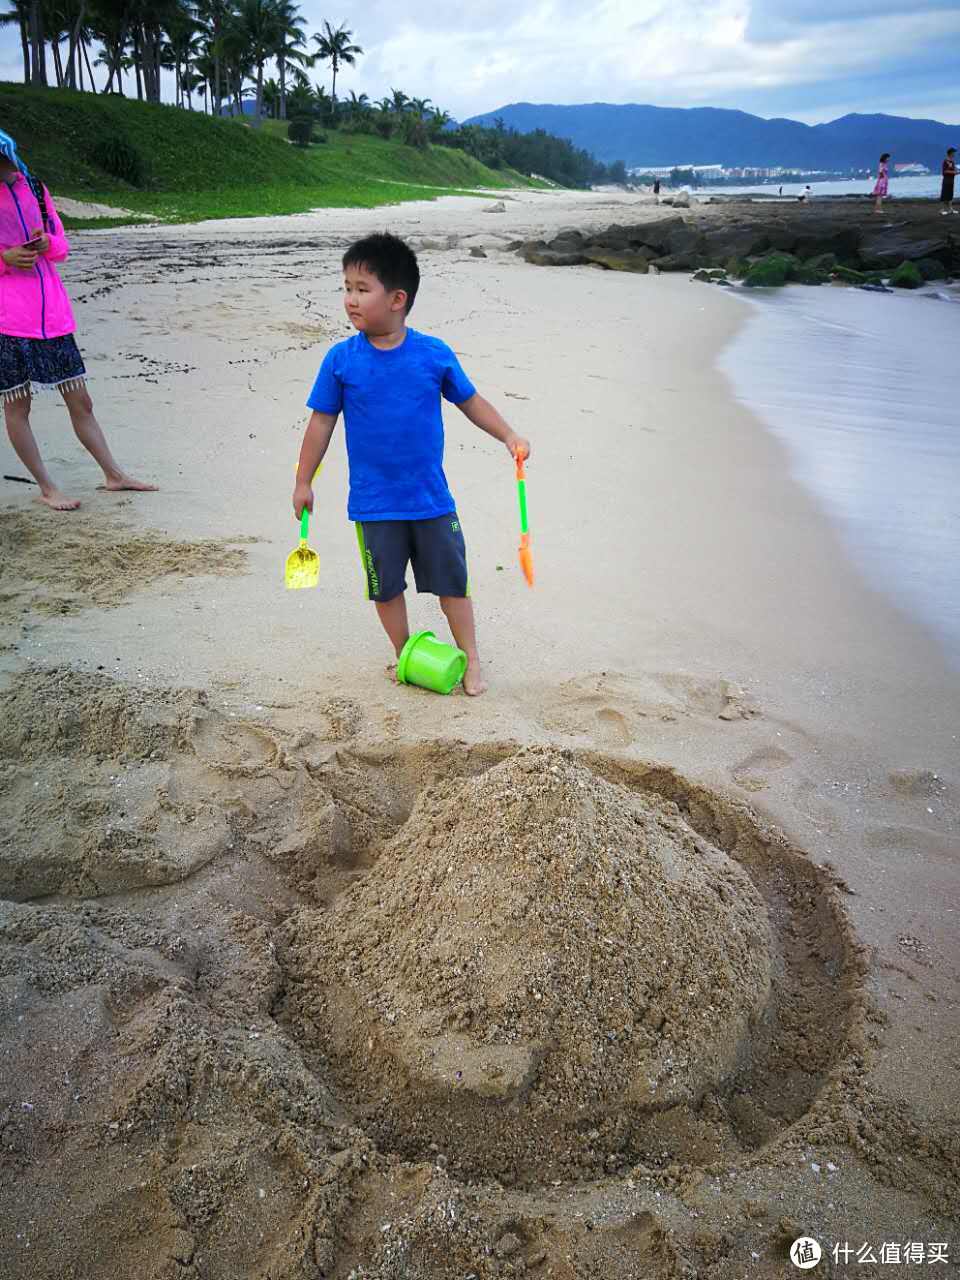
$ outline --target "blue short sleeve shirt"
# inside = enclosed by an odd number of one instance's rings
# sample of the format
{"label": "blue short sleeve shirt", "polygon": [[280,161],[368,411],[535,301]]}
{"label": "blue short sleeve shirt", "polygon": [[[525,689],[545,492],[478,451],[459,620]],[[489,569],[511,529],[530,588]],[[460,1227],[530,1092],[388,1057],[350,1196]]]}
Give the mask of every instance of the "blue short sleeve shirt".
{"label": "blue short sleeve shirt", "polygon": [[456,508],[443,471],[444,436],[440,397],[458,405],[475,394],[475,388],[462,369],[454,352],[442,341],[408,328],[402,345],[386,351],[373,346],[364,334],[357,334],[331,347],[324,359],[306,405],[319,413],[343,413],[350,474],[348,517],[354,521],[430,519],[453,512]]}

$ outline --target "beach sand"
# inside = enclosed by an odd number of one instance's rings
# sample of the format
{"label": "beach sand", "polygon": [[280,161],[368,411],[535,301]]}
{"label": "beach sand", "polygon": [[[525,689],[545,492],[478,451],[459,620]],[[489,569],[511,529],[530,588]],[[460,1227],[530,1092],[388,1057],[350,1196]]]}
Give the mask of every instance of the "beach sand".
{"label": "beach sand", "polygon": [[[784,447],[734,399],[715,359],[744,320],[740,300],[677,277],[531,267],[503,249],[511,240],[650,215],[649,201],[611,194],[509,193],[500,214],[468,196],[386,209],[79,235],[65,270],[98,414],[122,464],[162,486],[146,496],[104,494],[57,401],[37,399],[33,422],[52,470],[83,510],[58,517],[6,482],[0,508],[0,997],[4,1274],[12,1279],[315,1277],[782,1277],[793,1239],[813,1235],[826,1251],[817,1274],[842,1274],[828,1250],[846,1241],[858,1274],[901,1274],[880,1247],[943,1243],[953,1271],[959,1255],[958,831],[960,683],[932,636],[860,578],[822,509],[792,480]],[[489,692],[477,700],[395,686],[383,668],[391,654],[361,585],[339,428],[318,483],[310,538],[322,562],[316,591],[285,592],[282,562],[298,538],[289,500],[310,383],[329,343],[350,333],[339,301],[339,256],[352,236],[388,228],[424,247],[413,326],[449,340],[478,387],[533,444],[527,488],[538,584],[530,592],[519,573],[514,476],[508,455],[447,405],[447,472],[464,528]],[[411,625],[442,630],[436,601],[410,593]],[[23,473],[4,440],[2,472]],[[855,1261],[869,1243],[878,1265]]]}

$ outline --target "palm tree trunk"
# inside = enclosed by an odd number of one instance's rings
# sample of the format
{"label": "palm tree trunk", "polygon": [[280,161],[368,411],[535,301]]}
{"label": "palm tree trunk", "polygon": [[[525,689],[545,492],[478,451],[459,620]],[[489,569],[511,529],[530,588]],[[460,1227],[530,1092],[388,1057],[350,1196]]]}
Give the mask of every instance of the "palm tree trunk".
{"label": "palm tree trunk", "polygon": [[263,85],[263,62],[257,62],[257,77],[254,126],[260,128],[262,121],[261,115],[262,109]]}
{"label": "palm tree trunk", "polygon": [[86,40],[81,34],[81,48],[84,61],[86,65],[91,91],[95,94],[97,93],[96,84],[91,67]]}
{"label": "palm tree trunk", "polygon": [[281,54],[277,59],[278,67],[280,96],[279,97],[279,118],[282,120],[286,119],[286,101],[285,78],[285,59]]}
{"label": "palm tree trunk", "polygon": [[136,79],[137,97],[138,101],[142,101],[144,96],[141,69],[141,46],[139,29],[135,29],[133,37],[134,63],[135,67]]}
{"label": "palm tree trunk", "polygon": [[19,14],[19,22],[24,70],[24,84],[28,86],[31,82],[31,69],[30,46],[26,15],[21,7]]}
{"label": "palm tree trunk", "polygon": [[52,38],[51,42],[57,86],[59,88],[64,87],[64,73],[61,55],[60,51],[59,42],[56,38]]}
{"label": "palm tree trunk", "polygon": [[31,83],[45,86],[47,83],[45,42],[43,38],[42,12],[40,0],[30,0],[28,18],[31,52]]}
{"label": "palm tree trunk", "polygon": [[80,33],[85,15],[86,0],[80,0],[77,17],[70,35],[69,50],[67,68],[67,83],[70,88],[76,88],[77,80],[77,56]]}

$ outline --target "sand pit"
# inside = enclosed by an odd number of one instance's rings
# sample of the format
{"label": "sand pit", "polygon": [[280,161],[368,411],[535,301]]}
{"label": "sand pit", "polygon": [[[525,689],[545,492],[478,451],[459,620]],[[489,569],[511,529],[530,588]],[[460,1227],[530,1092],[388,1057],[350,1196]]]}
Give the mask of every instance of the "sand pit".
{"label": "sand pit", "polygon": [[229,713],[198,690],[141,688],[65,669],[26,671],[0,705],[0,863],[5,901],[0,904],[0,1154],[18,1246],[4,1261],[11,1280],[272,1276],[277,1280],[447,1280],[533,1274],[575,1280],[608,1276],[729,1280],[729,1180],[753,1206],[741,1227],[779,1275],[786,1227],[764,1219],[768,1188],[799,1203],[813,1143],[835,1156],[862,1214],[890,1212],[876,1180],[945,1211],[960,1182],[950,1143],[874,1097],[862,1084],[870,1049],[864,961],[831,878],[743,807],[658,766],[542,747],[428,741],[392,747],[360,740],[355,707],[341,696],[313,708],[309,732]]}

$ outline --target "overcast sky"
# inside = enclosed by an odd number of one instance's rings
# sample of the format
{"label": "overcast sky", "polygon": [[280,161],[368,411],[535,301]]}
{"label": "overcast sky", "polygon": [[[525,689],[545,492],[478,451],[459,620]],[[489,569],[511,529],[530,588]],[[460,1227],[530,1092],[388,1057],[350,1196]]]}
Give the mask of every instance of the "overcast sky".
{"label": "overcast sky", "polygon": [[[345,20],[365,52],[354,68],[343,68],[338,80],[338,97],[352,89],[378,98],[396,86],[411,96],[427,97],[459,119],[518,101],[565,103],[602,102],[737,108],[764,116],[787,116],[814,124],[850,112],[879,112],[931,118],[960,124],[960,0],[725,0],[467,0],[467,4],[404,4],[391,0],[354,0],[345,13],[308,0],[300,6],[309,34],[325,19],[336,25]],[[0,77],[23,78],[18,32],[6,27],[0,37]],[[310,74],[329,86],[329,67],[317,67]]]}

